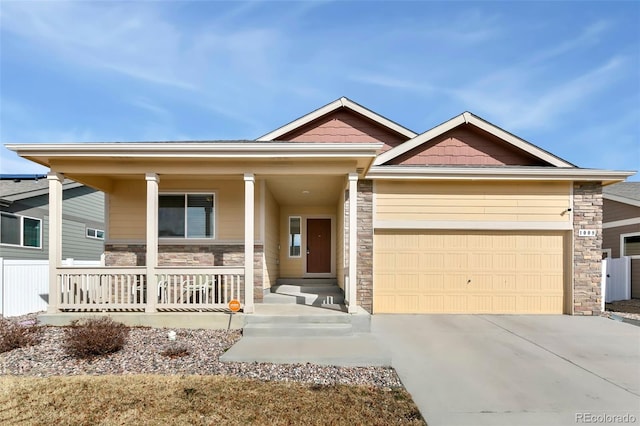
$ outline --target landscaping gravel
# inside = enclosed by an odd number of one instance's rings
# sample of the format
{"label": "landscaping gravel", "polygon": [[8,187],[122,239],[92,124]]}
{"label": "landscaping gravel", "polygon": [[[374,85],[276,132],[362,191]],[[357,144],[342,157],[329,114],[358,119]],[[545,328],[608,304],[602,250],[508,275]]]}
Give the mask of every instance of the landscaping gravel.
{"label": "landscaping gravel", "polygon": [[[64,327],[43,327],[42,339],[38,345],[13,350],[0,355],[0,374],[8,375],[45,377],[63,375],[104,375],[153,374],[192,375],[226,375],[270,381],[290,381],[325,385],[336,384],[353,384],[392,388],[403,386],[393,368],[375,367],[338,367],[307,364],[235,363],[221,363],[218,358],[242,337],[239,330],[197,330],[177,329],[175,342],[168,339],[169,329],[131,328],[127,342],[122,350],[110,355],[89,359],[75,359],[63,350]],[[173,357],[161,355],[166,349],[186,348],[189,355]],[[35,314],[10,319],[27,325],[35,320]]]}

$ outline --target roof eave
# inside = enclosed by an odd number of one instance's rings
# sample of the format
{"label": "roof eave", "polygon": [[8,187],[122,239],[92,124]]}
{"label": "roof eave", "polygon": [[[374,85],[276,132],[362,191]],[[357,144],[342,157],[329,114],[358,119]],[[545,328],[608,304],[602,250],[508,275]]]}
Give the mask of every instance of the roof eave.
{"label": "roof eave", "polygon": [[6,147],[22,156],[100,156],[135,157],[186,156],[199,155],[221,157],[231,157],[236,156],[240,158],[253,157],[272,156],[331,155],[363,155],[367,156],[374,155],[383,147],[383,143],[312,143],[272,142],[268,144],[257,142],[251,143],[103,143],[67,144],[7,144]]}
{"label": "roof eave", "polygon": [[460,167],[417,167],[395,166],[373,166],[369,171],[366,177],[368,179],[418,180],[508,180],[585,181],[602,182],[604,185],[623,181],[630,176],[634,175],[635,171],[625,171],[590,169],[568,168],[557,168],[553,167],[540,169],[518,168]]}

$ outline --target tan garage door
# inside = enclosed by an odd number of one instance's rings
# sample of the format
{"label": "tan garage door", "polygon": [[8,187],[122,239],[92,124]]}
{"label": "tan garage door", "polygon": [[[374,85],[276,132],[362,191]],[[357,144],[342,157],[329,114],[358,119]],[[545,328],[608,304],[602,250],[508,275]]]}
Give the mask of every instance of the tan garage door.
{"label": "tan garage door", "polygon": [[376,231],[374,247],[374,313],[545,313],[562,314],[563,308],[563,234],[558,232],[442,231],[386,231]]}

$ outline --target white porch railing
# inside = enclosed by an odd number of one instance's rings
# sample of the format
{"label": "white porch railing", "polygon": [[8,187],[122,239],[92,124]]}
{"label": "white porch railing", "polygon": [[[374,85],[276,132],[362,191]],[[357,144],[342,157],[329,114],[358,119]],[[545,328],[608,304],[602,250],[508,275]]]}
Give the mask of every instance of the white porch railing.
{"label": "white porch railing", "polygon": [[[146,267],[98,267],[88,268],[62,267],[57,269],[57,279],[56,283],[59,300],[58,309],[65,311],[144,311],[147,306],[147,286],[149,282]],[[227,309],[229,301],[233,299],[241,300],[240,293],[243,283],[244,269],[235,267],[184,268],[160,267],[155,270],[157,286],[157,299],[154,304],[157,311],[212,310]]]}
{"label": "white porch railing", "polygon": [[155,270],[158,286],[158,301],[156,305],[157,310],[176,310],[212,308],[227,308],[229,301],[235,299],[240,300],[240,290],[243,285],[244,268],[230,267],[217,267],[213,269],[160,267]]}
{"label": "white porch railing", "polygon": [[129,267],[125,268],[105,267],[82,268],[70,267],[62,267],[57,269],[57,290],[59,297],[58,309],[64,310],[103,311],[118,310],[144,310],[146,303],[145,289],[146,285],[146,267]]}

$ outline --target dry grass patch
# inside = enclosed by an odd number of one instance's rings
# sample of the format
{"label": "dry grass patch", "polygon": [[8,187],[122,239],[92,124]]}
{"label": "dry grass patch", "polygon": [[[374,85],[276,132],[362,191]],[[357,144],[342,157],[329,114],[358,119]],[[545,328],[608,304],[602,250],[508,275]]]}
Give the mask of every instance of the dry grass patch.
{"label": "dry grass patch", "polygon": [[122,425],[189,424],[211,425],[215,424],[236,425],[256,424],[283,425],[352,425],[356,424],[379,425],[426,425],[409,394],[403,389],[384,389],[373,387],[338,385],[334,386],[308,385],[297,383],[265,382],[221,376],[162,376],[136,375],[132,376],[87,376],[38,378],[0,377],[0,424]]}

